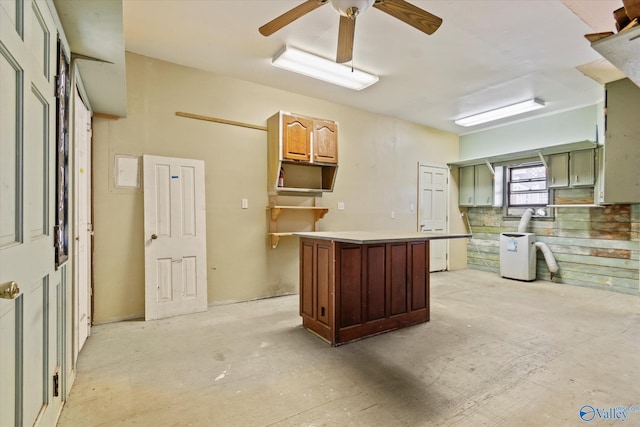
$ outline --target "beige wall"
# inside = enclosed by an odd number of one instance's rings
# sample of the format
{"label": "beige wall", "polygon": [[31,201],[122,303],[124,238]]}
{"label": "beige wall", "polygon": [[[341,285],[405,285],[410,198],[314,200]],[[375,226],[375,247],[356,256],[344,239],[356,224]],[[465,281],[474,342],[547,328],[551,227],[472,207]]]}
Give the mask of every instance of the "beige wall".
{"label": "beige wall", "polygon": [[[266,132],[262,131],[177,117],[174,112],[182,111],[260,125],[266,125],[266,119],[279,110],[339,121],[339,168],[335,189],[317,201],[331,210],[318,224],[321,230],[376,229],[416,230],[417,212],[410,210],[411,202],[417,206],[417,162],[444,164],[458,159],[458,137],[453,134],[295,94],[127,53],[128,118],[118,120],[94,119],[95,270],[94,287],[94,319],[96,323],[144,316],[144,288],[143,203],[142,190],[116,189],[113,183],[114,156],[148,154],[203,159],[206,165],[208,292],[209,303],[245,300],[298,291],[297,237],[283,238],[276,250],[268,245]],[[454,269],[466,268],[466,241],[451,241],[450,267]],[[454,183],[450,199],[451,232],[465,232],[457,207],[457,191]],[[249,209],[241,209],[241,198],[249,199]],[[345,211],[336,211],[337,201],[345,202]],[[397,217],[391,220],[391,211],[395,211]]]}

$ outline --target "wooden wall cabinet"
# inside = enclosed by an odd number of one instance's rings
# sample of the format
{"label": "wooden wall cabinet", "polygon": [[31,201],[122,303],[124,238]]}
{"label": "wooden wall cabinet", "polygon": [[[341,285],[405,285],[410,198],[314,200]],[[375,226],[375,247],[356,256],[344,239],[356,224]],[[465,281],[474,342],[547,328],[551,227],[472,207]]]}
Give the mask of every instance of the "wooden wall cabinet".
{"label": "wooden wall cabinet", "polygon": [[593,186],[596,180],[595,167],[595,149],[587,149],[585,150],[579,150],[563,153],[554,154],[549,156],[548,165],[549,169],[548,174],[548,188],[555,188]]}
{"label": "wooden wall cabinet", "polygon": [[465,166],[459,168],[459,179],[460,183],[459,196],[459,206],[474,206],[475,202],[475,166]]}
{"label": "wooden wall cabinet", "polygon": [[488,166],[484,164],[479,165],[465,166],[459,168],[460,177],[459,206],[493,206],[493,176]]}
{"label": "wooden wall cabinet", "polygon": [[593,149],[573,151],[569,154],[570,158],[569,167],[569,185],[572,187],[593,186],[595,182],[595,153]]}
{"label": "wooden wall cabinet", "polygon": [[[338,124],[333,121],[308,117],[281,111],[267,119],[268,141],[268,185],[269,199],[268,214],[270,218],[268,238],[272,248],[276,248],[281,237],[290,236],[295,231],[308,230],[311,223],[311,230],[315,232],[317,222],[328,212],[328,208],[316,206],[317,197],[333,189],[337,173],[338,149]],[[305,196],[313,200],[293,203],[280,196]]]}
{"label": "wooden wall cabinet", "polygon": [[548,182],[548,188],[558,188],[567,187],[569,184],[569,153],[557,153],[549,156],[548,165],[549,169]]}
{"label": "wooden wall cabinet", "polygon": [[606,84],[606,126],[605,133],[604,154],[599,177],[599,187],[596,192],[596,198],[599,203],[618,203],[622,204],[631,203],[640,203],[640,122],[638,114],[640,110],[640,88],[629,79],[624,79]]}
{"label": "wooden wall cabinet", "polygon": [[312,140],[313,152],[313,160],[316,162],[320,162],[338,164],[337,136],[337,125],[334,121],[314,119],[312,124],[313,126],[313,136]]}
{"label": "wooden wall cabinet", "polygon": [[326,340],[334,346],[429,320],[429,240],[420,241],[362,244],[306,238],[301,238],[300,251],[300,311],[304,327]]}
{"label": "wooden wall cabinet", "polygon": [[[338,126],[336,122],[328,120],[317,119],[280,111],[267,120],[268,136],[268,182],[269,192],[305,195],[312,195],[333,190],[338,164]],[[281,171],[285,174],[283,185],[278,185]]]}
{"label": "wooden wall cabinet", "polygon": [[493,200],[494,191],[493,183],[493,176],[492,172],[487,165],[475,165],[475,206],[493,206]]}
{"label": "wooden wall cabinet", "polygon": [[594,49],[640,87],[640,68],[638,65],[638,59],[640,56],[640,43],[637,42],[640,36],[640,26],[637,26],[591,43],[591,47]]}
{"label": "wooden wall cabinet", "polygon": [[292,160],[311,161],[311,142],[313,130],[313,123],[311,119],[306,118],[283,113],[280,117],[282,124],[282,158]]}

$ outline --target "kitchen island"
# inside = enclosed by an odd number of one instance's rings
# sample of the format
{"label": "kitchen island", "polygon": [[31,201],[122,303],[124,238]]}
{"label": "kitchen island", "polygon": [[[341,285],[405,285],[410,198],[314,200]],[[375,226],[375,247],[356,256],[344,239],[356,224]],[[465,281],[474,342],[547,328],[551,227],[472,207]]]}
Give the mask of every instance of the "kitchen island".
{"label": "kitchen island", "polygon": [[304,327],[335,346],[366,337],[424,322],[429,321],[429,241],[437,239],[470,238],[471,234],[456,234],[413,232],[350,232],[299,232],[293,234],[300,237],[300,311]]}

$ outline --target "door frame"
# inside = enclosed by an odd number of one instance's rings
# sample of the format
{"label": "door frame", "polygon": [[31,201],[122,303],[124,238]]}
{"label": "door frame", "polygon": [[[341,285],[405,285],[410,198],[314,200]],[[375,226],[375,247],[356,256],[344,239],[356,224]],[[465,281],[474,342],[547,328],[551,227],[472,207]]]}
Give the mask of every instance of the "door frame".
{"label": "door frame", "polygon": [[[420,195],[422,191],[420,178],[421,174],[421,169],[423,166],[447,170],[446,171],[447,175],[446,190],[446,205],[445,212],[446,216],[445,221],[445,232],[450,233],[450,217],[451,209],[450,205],[451,181],[451,171],[448,165],[428,162],[418,162],[417,167],[417,204],[416,227],[417,231],[421,232],[420,225],[421,212]],[[445,270],[449,271],[450,263],[450,243],[449,239],[445,239]]]}
{"label": "door frame", "polygon": [[[69,115],[71,122],[69,127],[74,130],[72,149],[70,153],[70,166],[72,183],[72,203],[70,211],[72,228],[72,234],[75,238],[71,239],[73,257],[72,270],[73,283],[72,290],[73,305],[72,310],[72,350],[71,367],[72,375],[75,375],[75,371],[78,355],[81,349],[79,341],[79,314],[80,310],[79,291],[79,257],[77,257],[79,249],[76,237],[80,234],[78,213],[79,205],[78,185],[80,176],[77,166],[78,139],[75,131],[77,118],[75,114],[76,108],[76,103],[75,91],[77,90],[82,102],[88,111],[90,119],[93,114],[78,68],[76,60],[72,60],[70,73],[71,77],[70,87],[73,92],[70,96],[70,110],[74,113]],[[92,155],[93,151],[92,136],[90,132],[87,143],[88,149],[88,161],[90,174],[88,175],[89,195],[87,202],[90,215],[87,219],[88,223],[93,224],[93,166]],[[88,309],[89,321],[91,322],[93,310],[93,270],[91,267],[88,279]],[[87,243],[90,267],[93,263],[93,230]],[[90,336],[90,324],[89,322],[87,336]]]}

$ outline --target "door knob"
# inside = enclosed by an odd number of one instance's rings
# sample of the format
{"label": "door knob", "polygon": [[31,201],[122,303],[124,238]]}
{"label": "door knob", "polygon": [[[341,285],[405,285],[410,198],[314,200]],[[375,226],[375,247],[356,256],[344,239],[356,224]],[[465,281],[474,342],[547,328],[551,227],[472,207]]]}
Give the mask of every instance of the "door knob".
{"label": "door knob", "polygon": [[1,285],[0,286],[0,298],[7,299],[14,299],[21,292],[16,282],[12,281],[11,282],[7,282]]}
{"label": "door knob", "polygon": [[157,234],[152,234],[151,237],[152,240],[154,240],[158,238]]}

